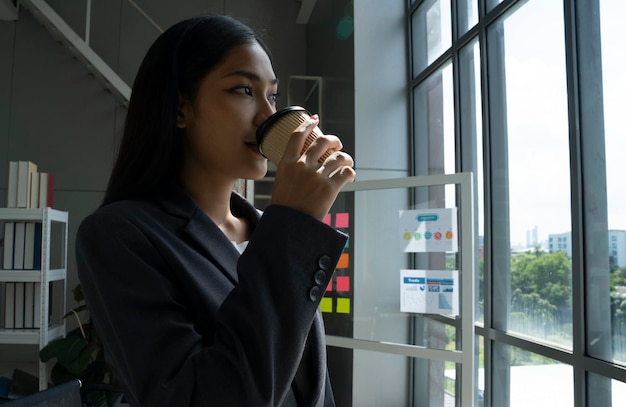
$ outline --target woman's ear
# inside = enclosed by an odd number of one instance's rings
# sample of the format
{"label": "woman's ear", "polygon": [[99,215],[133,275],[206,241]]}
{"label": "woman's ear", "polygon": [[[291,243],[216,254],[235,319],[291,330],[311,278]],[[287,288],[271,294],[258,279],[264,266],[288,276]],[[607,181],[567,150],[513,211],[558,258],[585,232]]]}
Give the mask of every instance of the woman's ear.
{"label": "woman's ear", "polygon": [[188,122],[191,117],[192,112],[190,104],[186,100],[179,96],[179,101],[177,113],[177,117],[176,124],[177,128],[186,128],[189,124]]}

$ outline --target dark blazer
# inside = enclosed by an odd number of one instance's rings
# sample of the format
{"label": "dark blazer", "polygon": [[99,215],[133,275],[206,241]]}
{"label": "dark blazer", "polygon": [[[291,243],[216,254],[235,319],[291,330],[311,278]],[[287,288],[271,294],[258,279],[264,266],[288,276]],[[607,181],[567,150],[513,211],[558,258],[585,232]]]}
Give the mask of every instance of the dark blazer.
{"label": "dark blazer", "polygon": [[241,255],[213,221],[179,188],[173,187],[163,198],[150,201],[119,201],[100,208],[84,220],[79,227],[76,250],[79,277],[93,321],[103,341],[106,357],[123,387],[130,406],[158,407],[213,406],[335,406],[326,366],[324,330],[319,305],[347,239],[346,235],[303,213],[286,207],[270,206],[262,215],[240,195],[233,194],[231,200],[233,214],[247,218],[254,227],[248,247]]}

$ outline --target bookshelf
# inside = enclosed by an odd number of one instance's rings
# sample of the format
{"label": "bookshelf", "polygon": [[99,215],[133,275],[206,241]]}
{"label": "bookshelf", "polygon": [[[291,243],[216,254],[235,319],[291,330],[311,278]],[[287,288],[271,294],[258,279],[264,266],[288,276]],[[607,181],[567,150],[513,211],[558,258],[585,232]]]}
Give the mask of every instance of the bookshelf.
{"label": "bookshelf", "polygon": [[[41,247],[35,248],[41,250],[41,269],[29,270],[0,269],[0,282],[5,283],[29,282],[40,283],[41,288],[39,296],[35,293],[35,307],[39,307],[39,317],[38,324],[40,328],[17,328],[13,329],[5,328],[4,323],[0,329],[0,345],[7,344],[16,344],[37,345],[39,350],[56,338],[63,337],[66,332],[65,320],[63,316],[66,312],[68,213],[50,208],[51,207],[29,209],[25,208],[0,208],[0,226],[6,222],[33,222],[41,224]],[[39,385],[40,391],[48,387],[48,367],[38,359],[39,367]],[[52,282],[57,282],[62,285],[62,297],[50,303],[50,290]],[[54,226],[55,242],[52,241],[52,234]],[[57,240],[57,227],[59,227],[60,236]],[[53,255],[55,262],[50,261]],[[51,312],[51,307],[60,309],[55,309]]]}

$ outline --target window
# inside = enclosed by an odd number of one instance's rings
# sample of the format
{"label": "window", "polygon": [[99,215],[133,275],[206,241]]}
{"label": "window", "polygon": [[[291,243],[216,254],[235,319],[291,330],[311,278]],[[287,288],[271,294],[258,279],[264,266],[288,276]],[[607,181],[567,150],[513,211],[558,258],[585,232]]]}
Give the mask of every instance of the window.
{"label": "window", "polygon": [[[567,348],[572,349],[571,260],[567,254],[568,237],[559,237],[559,251],[550,254],[544,247],[547,234],[571,231],[569,153],[563,10],[560,0],[529,1],[498,20],[487,29],[502,37],[501,61],[491,60],[495,64],[503,64],[504,73],[503,88],[505,108],[500,111],[506,123],[505,130],[502,134],[492,134],[492,138],[503,137],[497,144],[504,143],[508,146],[499,160],[499,168],[508,173],[508,179],[503,177],[493,180],[507,184],[496,186],[497,191],[508,191],[508,197],[504,194],[492,197],[502,202],[508,199],[510,246],[515,253],[510,260],[510,299],[498,309],[507,310],[508,322],[502,328]],[[534,227],[538,229],[538,245],[527,248],[526,231]],[[493,233],[506,233],[503,229]]]}
{"label": "window", "polygon": [[[604,123],[604,140],[606,155],[606,190],[608,210],[608,229],[626,229],[626,193],[621,176],[624,170],[623,157],[625,146],[622,119],[626,105],[622,96],[626,93],[626,81],[623,74],[623,67],[626,62],[626,51],[623,46],[623,26],[622,18],[626,10],[626,6],[621,0],[602,0],[600,3],[603,99]],[[626,266],[614,263],[610,265],[611,326],[612,330],[612,358],[626,364],[626,297],[623,290],[626,285]],[[611,238],[612,246],[611,257],[617,259],[618,253],[617,236],[613,234]],[[626,249],[623,239],[621,250]]]}
{"label": "window", "polygon": [[[620,120],[625,110],[626,76],[622,73],[626,60],[622,22],[626,6],[621,0],[465,0],[411,1],[408,7],[410,38],[413,175],[471,171],[476,174],[477,242],[481,242],[477,255],[480,286],[476,289],[478,349],[488,382],[477,390],[487,405],[507,407],[512,405],[617,406],[626,400],[626,191],[623,185],[624,130]],[[442,202],[454,199],[454,191],[440,191]],[[550,391],[550,384],[557,376],[561,381]],[[517,388],[543,390],[519,392]]]}

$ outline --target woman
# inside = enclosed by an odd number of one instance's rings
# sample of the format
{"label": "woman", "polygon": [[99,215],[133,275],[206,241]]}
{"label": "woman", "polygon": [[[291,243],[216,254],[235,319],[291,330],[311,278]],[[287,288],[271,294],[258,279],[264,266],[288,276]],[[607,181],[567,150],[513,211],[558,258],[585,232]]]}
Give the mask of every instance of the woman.
{"label": "woman", "polygon": [[[293,133],[277,170],[271,203],[262,214],[232,190],[237,179],[260,179],[267,171],[267,161],[258,151],[255,135],[257,127],[276,110],[277,84],[268,49],[252,30],[237,20],[222,15],[185,20],[171,27],[156,40],[143,61],[134,84],[121,145],[102,206],[81,223],[77,238],[78,273],[94,323],[103,341],[106,357],[122,386],[130,406],[333,406],[334,402],[326,368],[323,324],[318,306],[348,237],[321,222],[343,185],[354,180],[353,161],[336,136],[323,136],[303,152],[305,138],[319,122],[315,115]],[[318,160],[328,149],[336,152],[320,164]]]}

